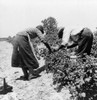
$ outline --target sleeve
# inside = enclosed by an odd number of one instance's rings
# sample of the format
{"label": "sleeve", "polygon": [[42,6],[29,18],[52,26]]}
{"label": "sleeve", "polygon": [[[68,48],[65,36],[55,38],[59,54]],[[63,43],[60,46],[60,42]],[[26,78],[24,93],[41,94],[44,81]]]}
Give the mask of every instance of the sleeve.
{"label": "sleeve", "polygon": [[43,35],[42,32],[36,28],[30,28],[25,30],[27,31],[25,32],[29,33],[31,39],[34,37],[39,37],[42,41],[44,37],[44,33]]}
{"label": "sleeve", "polygon": [[40,38],[42,41],[44,37],[44,33],[43,35],[42,32],[36,28],[34,30],[39,38]]}
{"label": "sleeve", "polygon": [[65,46],[68,42],[70,37],[70,29],[69,31],[68,29],[64,31],[62,39],[62,44],[60,44]]}
{"label": "sleeve", "polygon": [[59,39],[62,39],[64,30],[64,28],[60,28],[62,29],[59,29],[58,34]]}

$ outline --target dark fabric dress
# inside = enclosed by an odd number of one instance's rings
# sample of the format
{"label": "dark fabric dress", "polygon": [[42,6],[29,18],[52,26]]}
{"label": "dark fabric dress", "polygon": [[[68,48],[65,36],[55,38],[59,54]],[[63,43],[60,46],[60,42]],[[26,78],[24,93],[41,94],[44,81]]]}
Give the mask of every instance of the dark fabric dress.
{"label": "dark fabric dress", "polygon": [[[84,28],[84,29],[80,31],[81,32],[74,36],[75,40],[73,40],[74,43],[70,46],[67,47],[70,48],[71,48],[75,46],[78,46],[78,49],[76,51],[76,55],[79,55],[77,56],[82,55],[85,53],[88,55],[90,55],[91,50],[93,41],[93,34],[90,29],[86,28]],[[72,39],[72,36],[71,37]]]}
{"label": "dark fabric dress", "polygon": [[21,32],[18,33],[15,37],[13,41],[13,50],[11,63],[12,67],[24,67],[28,69],[32,69],[31,68],[35,69],[39,67],[39,64],[34,55],[31,48],[29,43],[27,34],[29,34],[33,40],[36,36],[37,38],[37,33],[36,35],[37,30],[32,31],[34,30],[32,29],[33,30],[28,30]]}
{"label": "dark fabric dress", "polygon": [[93,38],[93,34],[90,29],[86,28],[85,27],[80,38],[78,42],[78,50],[76,52],[77,55],[82,55],[80,54],[87,53],[85,54],[90,55],[91,50],[92,46]]}

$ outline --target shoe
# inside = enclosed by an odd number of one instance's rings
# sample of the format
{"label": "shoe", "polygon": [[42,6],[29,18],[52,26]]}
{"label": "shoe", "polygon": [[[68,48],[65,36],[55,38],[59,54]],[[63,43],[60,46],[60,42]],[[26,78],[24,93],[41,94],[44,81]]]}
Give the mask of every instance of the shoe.
{"label": "shoe", "polygon": [[36,74],[32,75],[34,74],[29,74],[28,80],[29,80],[40,77],[42,75]]}
{"label": "shoe", "polygon": [[24,80],[28,80],[28,76],[27,76],[23,75],[25,76],[20,76],[20,78],[18,79]]}
{"label": "shoe", "polygon": [[35,73],[39,74],[45,70],[46,70],[46,66],[44,65],[41,67],[36,69],[35,72]]}

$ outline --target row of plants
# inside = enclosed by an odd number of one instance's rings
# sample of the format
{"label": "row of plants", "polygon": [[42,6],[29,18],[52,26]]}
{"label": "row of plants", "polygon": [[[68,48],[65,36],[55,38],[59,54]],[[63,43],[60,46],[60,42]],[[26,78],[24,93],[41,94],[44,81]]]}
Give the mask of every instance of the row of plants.
{"label": "row of plants", "polygon": [[97,37],[95,34],[94,37],[93,44],[91,54],[91,56],[87,56],[87,55],[82,59],[83,58],[74,59],[70,59],[70,53],[73,52],[74,49],[68,51],[67,49],[61,49],[58,51],[54,52],[53,48],[52,47],[57,45],[60,46],[61,44],[61,39],[58,38],[58,25],[55,18],[50,17],[42,21],[44,28],[47,33],[46,37],[45,38],[45,42],[48,43],[51,48],[52,52],[47,53],[47,50],[42,48],[40,55],[40,56],[44,57],[46,64],[46,69],[47,73],[53,73],[53,84],[55,84],[57,85],[56,89],[59,93],[63,87],[68,88],[72,96],[71,95],[71,100],[96,100],[97,98],[97,58],[96,60],[97,54]]}

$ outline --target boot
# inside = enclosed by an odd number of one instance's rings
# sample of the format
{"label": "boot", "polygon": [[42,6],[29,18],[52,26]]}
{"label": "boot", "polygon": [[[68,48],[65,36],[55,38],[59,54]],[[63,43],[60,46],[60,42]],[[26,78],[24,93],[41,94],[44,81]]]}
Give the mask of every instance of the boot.
{"label": "boot", "polygon": [[24,76],[22,76],[20,77],[24,80],[28,80],[28,77],[29,75],[27,71],[27,68],[23,68],[22,66],[22,69]]}
{"label": "boot", "polygon": [[36,69],[35,71],[38,75],[39,74],[43,71],[46,70],[46,65],[44,65],[41,67]]}
{"label": "boot", "polygon": [[30,80],[35,78],[40,77],[40,75],[36,73],[37,72],[32,69],[34,68],[29,68],[29,75],[28,79]]}

